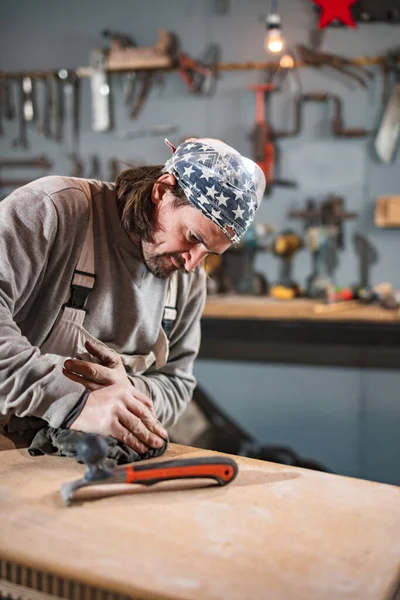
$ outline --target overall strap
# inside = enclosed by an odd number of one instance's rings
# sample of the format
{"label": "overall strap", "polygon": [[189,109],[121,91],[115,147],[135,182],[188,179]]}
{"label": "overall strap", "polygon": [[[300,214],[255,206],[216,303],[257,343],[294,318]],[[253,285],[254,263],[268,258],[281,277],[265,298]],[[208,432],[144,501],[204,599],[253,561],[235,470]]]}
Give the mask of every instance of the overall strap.
{"label": "overall strap", "polygon": [[175,321],[177,317],[177,311],[176,307],[177,303],[178,287],[178,271],[175,271],[171,276],[169,280],[167,293],[162,322],[162,327],[164,331],[168,338],[169,338]]}
{"label": "overall strap", "polygon": [[96,277],[94,271],[94,248],[93,225],[93,218],[92,201],[90,187],[87,181],[81,179],[80,184],[85,190],[89,205],[89,219],[84,242],[79,259],[74,272],[71,284],[71,289],[69,298],[63,306],[86,311],[85,306],[89,295],[95,284]]}

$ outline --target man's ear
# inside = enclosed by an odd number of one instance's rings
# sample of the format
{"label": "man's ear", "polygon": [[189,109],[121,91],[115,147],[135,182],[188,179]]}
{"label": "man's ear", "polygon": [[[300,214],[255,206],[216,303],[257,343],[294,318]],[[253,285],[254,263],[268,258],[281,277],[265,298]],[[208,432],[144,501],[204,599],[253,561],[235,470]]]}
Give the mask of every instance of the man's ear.
{"label": "man's ear", "polygon": [[174,187],[177,182],[173,174],[165,173],[161,175],[153,186],[152,191],[152,200],[154,204],[159,204],[163,199],[164,195],[168,190],[168,186]]}

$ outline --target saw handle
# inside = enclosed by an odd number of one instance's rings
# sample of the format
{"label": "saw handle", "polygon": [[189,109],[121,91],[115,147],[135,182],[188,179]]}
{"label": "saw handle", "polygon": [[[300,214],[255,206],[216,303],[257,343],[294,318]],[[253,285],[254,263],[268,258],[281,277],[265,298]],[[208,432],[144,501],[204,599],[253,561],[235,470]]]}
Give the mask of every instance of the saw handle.
{"label": "saw handle", "polygon": [[219,485],[224,486],[234,480],[238,472],[238,467],[236,462],[229,457],[214,457],[176,459],[149,464],[142,464],[125,467],[126,476],[125,483],[132,483],[146,485],[152,485],[163,481],[172,480],[206,478],[214,479]]}

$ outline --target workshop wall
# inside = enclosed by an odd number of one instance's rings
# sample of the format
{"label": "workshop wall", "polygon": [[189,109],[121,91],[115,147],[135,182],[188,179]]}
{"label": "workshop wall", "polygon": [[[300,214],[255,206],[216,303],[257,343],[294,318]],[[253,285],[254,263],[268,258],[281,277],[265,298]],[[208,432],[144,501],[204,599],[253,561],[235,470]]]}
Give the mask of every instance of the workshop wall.
{"label": "workshop wall", "polygon": [[[195,372],[202,386],[239,422],[261,441],[287,444],[297,451],[321,461],[335,472],[395,483],[400,482],[397,458],[400,451],[399,373],[330,368],[254,365],[198,361]],[[131,35],[139,45],[154,45],[160,26],[178,35],[182,49],[193,57],[199,57],[211,41],[220,43],[223,62],[266,61],[263,45],[265,16],[270,3],[259,0],[217,2],[213,0],[191,1],[75,0],[2,0],[0,7],[0,70],[8,71],[86,66],[93,47],[107,45],[100,32],[106,28]],[[363,232],[380,255],[370,274],[372,284],[388,280],[400,288],[399,258],[400,231],[377,229],[372,221],[376,196],[400,192],[400,154],[392,166],[379,165],[372,153],[372,138],[341,140],[330,137],[327,107],[313,104],[306,107],[304,129],[298,137],[279,141],[281,177],[297,181],[297,189],[275,188],[258,211],[257,222],[271,224],[279,231],[289,226],[301,233],[301,225],[285,218],[289,209],[302,209],[307,198],[323,199],[330,193],[344,196],[346,209],[359,212],[358,219],[345,224],[345,249],[340,255],[336,282],[344,286],[358,281],[358,264],[352,241],[353,232]],[[265,80],[262,71],[222,72],[214,98],[191,97],[177,73],[168,74],[154,87],[136,122],[128,119],[122,100],[123,78],[113,77],[115,129],[107,133],[91,132],[91,109],[88,79],[82,83],[80,150],[85,176],[91,176],[90,156],[97,154],[100,160],[99,178],[109,179],[108,162],[113,156],[124,162],[164,163],[169,153],[162,136],[130,140],[119,140],[119,133],[160,125],[175,125],[180,131],[169,137],[173,143],[191,135],[220,137],[246,154],[250,153],[249,133],[254,123],[255,98],[246,86]],[[333,72],[302,69],[300,75],[303,92],[327,91],[339,95],[343,101],[345,126],[375,129],[381,112],[382,81],[378,70],[367,91]],[[353,30],[346,28],[327,28],[322,49],[350,57],[382,54],[399,44],[399,26],[364,24]],[[4,122],[4,134],[0,139],[1,157],[46,154],[54,161],[53,174],[71,174],[72,166],[63,143],[43,139],[31,126],[29,131],[30,149],[25,151],[11,146],[18,133],[16,122]],[[306,43],[314,20],[312,0],[281,0],[279,6],[285,39],[292,43]],[[289,80],[281,93],[273,96],[271,116],[275,128],[291,128],[293,112],[293,89]],[[278,260],[271,255],[259,253],[256,266],[272,282],[278,275]],[[294,275],[302,284],[310,270],[310,255],[303,249],[295,259]],[[35,178],[48,172],[2,171],[0,177]],[[227,5],[226,14],[216,11]]]}

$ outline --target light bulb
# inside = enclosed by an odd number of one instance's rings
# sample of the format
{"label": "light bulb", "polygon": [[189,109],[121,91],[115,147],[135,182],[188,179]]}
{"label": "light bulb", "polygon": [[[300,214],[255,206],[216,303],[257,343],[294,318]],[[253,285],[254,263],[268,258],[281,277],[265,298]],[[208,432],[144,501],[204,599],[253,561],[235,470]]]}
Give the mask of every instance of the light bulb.
{"label": "light bulb", "polygon": [[290,54],[286,53],[285,55],[284,53],[280,59],[280,67],[286,69],[292,69],[294,66],[294,60],[292,56]]}
{"label": "light bulb", "polygon": [[283,50],[284,46],[284,41],[281,32],[281,17],[277,14],[274,13],[267,16],[266,23],[266,27],[267,31],[265,36],[264,45],[265,50],[275,54],[279,53]]}

